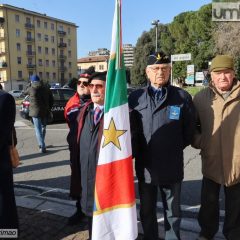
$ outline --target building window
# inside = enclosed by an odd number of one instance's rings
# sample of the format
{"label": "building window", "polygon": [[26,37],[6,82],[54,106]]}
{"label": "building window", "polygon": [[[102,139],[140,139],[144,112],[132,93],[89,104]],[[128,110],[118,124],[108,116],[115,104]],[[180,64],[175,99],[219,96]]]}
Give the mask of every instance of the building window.
{"label": "building window", "polygon": [[104,70],[104,65],[99,65],[99,70]]}
{"label": "building window", "polygon": [[15,22],[19,22],[20,20],[20,19],[19,15],[15,15]]}
{"label": "building window", "polygon": [[21,44],[19,43],[16,44],[17,51],[21,51]]}
{"label": "building window", "polygon": [[17,57],[17,63],[20,64],[21,64],[21,57]]}
{"label": "building window", "polygon": [[38,65],[41,66],[43,65],[42,59],[38,59]]}
{"label": "building window", "polygon": [[54,25],[55,24],[51,23],[51,30],[54,30]]}
{"label": "building window", "polygon": [[68,64],[69,69],[70,68],[72,67],[72,63],[70,61]]}
{"label": "building window", "polygon": [[49,60],[46,60],[46,67],[49,67]]}
{"label": "building window", "polygon": [[63,31],[63,26],[61,25],[57,28],[59,28],[59,31]]}
{"label": "building window", "polygon": [[38,54],[41,54],[42,52],[42,47],[40,46],[38,46]]}
{"label": "building window", "polygon": [[48,23],[46,22],[44,22],[44,28],[47,29],[48,27]]}
{"label": "building window", "polygon": [[39,20],[37,20],[37,27],[40,28],[41,26],[41,21]]}
{"label": "building window", "polygon": [[26,17],[26,23],[31,24],[31,19],[28,17]]}
{"label": "building window", "polygon": [[32,58],[28,58],[28,64],[31,65],[32,65]]}
{"label": "building window", "polygon": [[16,29],[16,37],[20,37],[20,29]]}
{"label": "building window", "polygon": [[51,42],[54,43],[55,41],[55,40],[54,36],[51,36]]}
{"label": "building window", "polygon": [[45,54],[48,55],[48,47],[45,47]]}
{"label": "building window", "polygon": [[68,57],[71,57],[71,50],[69,50],[68,53]]}
{"label": "building window", "polygon": [[41,33],[37,33],[38,42],[39,41],[41,41]]}
{"label": "building window", "polygon": [[68,45],[70,48],[71,44],[71,39],[68,39]]}
{"label": "building window", "polygon": [[53,80],[56,80],[56,74],[57,73],[53,72]]}
{"label": "building window", "polygon": [[52,48],[52,55],[55,55],[55,48]]}
{"label": "building window", "polygon": [[22,79],[22,71],[18,71],[18,79]]}
{"label": "building window", "polygon": [[48,42],[48,35],[46,35],[44,36],[45,42]]}
{"label": "building window", "polygon": [[46,79],[49,79],[50,77],[50,76],[49,72],[46,72]]}
{"label": "building window", "polygon": [[43,77],[43,73],[41,72],[39,72],[39,76],[41,80]]}
{"label": "building window", "polygon": [[56,61],[54,60],[52,60],[52,66],[55,67],[56,65]]}
{"label": "building window", "polygon": [[70,27],[68,27],[68,32],[69,36],[71,32],[70,30]]}
{"label": "building window", "polygon": [[69,73],[69,79],[72,79],[72,73]]}

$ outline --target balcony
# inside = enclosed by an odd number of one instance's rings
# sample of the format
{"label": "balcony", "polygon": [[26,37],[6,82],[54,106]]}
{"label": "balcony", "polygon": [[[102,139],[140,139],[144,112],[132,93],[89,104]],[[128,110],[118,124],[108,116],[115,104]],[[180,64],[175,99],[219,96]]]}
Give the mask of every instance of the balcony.
{"label": "balcony", "polygon": [[30,69],[35,69],[36,67],[36,65],[34,64],[27,64],[27,68]]}
{"label": "balcony", "polygon": [[60,72],[64,72],[68,69],[64,66],[59,66],[58,68]]}
{"label": "balcony", "polygon": [[66,56],[62,54],[61,53],[58,57],[59,61],[65,61],[66,60]]}
{"label": "balcony", "polygon": [[59,43],[58,46],[59,48],[63,48],[67,47],[67,44],[62,42],[63,43]]}
{"label": "balcony", "polygon": [[61,30],[58,30],[58,31],[59,36],[65,36],[66,34],[66,32]]}
{"label": "balcony", "polygon": [[34,56],[35,55],[35,51],[27,51],[26,54],[28,56]]}
{"label": "balcony", "polygon": [[35,39],[32,37],[26,37],[26,39],[24,39],[28,42],[34,42]]}
{"label": "balcony", "polygon": [[34,29],[34,25],[30,23],[25,23],[25,28],[32,29]]}
{"label": "balcony", "polygon": [[0,62],[0,68],[6,68],[7,67],[7,63],[5,62]]}

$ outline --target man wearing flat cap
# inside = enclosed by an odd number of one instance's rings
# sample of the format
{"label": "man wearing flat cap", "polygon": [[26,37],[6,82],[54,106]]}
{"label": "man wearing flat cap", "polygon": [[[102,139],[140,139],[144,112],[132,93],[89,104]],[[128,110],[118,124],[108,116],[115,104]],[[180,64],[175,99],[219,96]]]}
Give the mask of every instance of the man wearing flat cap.
{"label": "man wearing flat cap", "polygon": [[[103,116],[105,92],[106,72],[95,72],[90,76],[89,81],[89,86],[91,98],[90,100],[86,102],[79,112],[79,114],[77,118],[78,124],[76,139],[73,144],[73,149],[75,149],[76,153],[73,158],[72,162],[71,189],[71,194],[77,196],[81,195],[81,205],[83,213],[88,217],[89,233],[91,239],[92,220],[94,197],[95,178],[100,144],[103,128]],[[81,184],[79,187],[79,182]]]}
{"label": "man wearing flat cap", "polygon": [[180,199],[181,185],[183,178],[183,150],[191,142],[194,130],[194,117],[195,115],[191,96],[185,91],[179,88],[170,85],[169,81],[171,69],[170,62],[170,58],[162,52],[158,52],[149,56],[147,62],[146,73],[149,83],[147,87],[135,91],[129,97],[130,116],[132,136],[133,155],[135,158],[136,173],[139,181],[140,209],[140,216],[144,233],[144,239],[149,240],[154,240],[158,239],[158,227],[156,209],[158,191],[160,191],[162,198],[164,210],[165,236],[166,240],[180,239],[180,224],[181,218]]}
{"label": "man wearing flat cap", "polygon": [[224,236],[229,240],[235,240],[240,239],[240,150],[239,146],[240,134],[240,82],[235,78],[234,61],[232,57],[227,55],[217,55],[212,61],[210,69],[211,75],[211,81],[209,87],[204,89],[195,96],[193,101],[197,111],[198,118],[194,140],[192,144],[195,148],[201,149],[202,167],[203,181],[202,179],[201,202],[201,207],[199,213],[198,219],[201,229],[199,239],[213,239],[219,228],[219,193],[222,185],[223,186],[225,195],[225,217],[223,229]]}

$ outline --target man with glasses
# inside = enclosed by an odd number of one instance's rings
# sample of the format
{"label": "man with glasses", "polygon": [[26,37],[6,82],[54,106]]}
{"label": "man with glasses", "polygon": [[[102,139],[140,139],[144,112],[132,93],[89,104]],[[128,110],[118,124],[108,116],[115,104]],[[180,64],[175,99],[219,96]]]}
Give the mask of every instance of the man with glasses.
{"label": "man with glasses", "polygon": [[72,179],[74,179],[74,183],[81,183],[81,205],[83,213],[88,217],[89,233],[91,239],[92,218],[94,198],[94,193],[95,179],[96,169],[100,144],[103,128],[103,111],[104,106],[105,90],[106,72],[96,72],[90,76],[89,81],[89,87],[91,96],[91,100],[86,103],[81,110],[77,118],[78,124],[78,130],[76,140],[73,147],[77,150],[77,154],[74,154],[74,158],[72,164]]}
{"label": "man with glasses", "polygon": [[[89,99],[90,101],[89,78],[95,71],[93,66],[91,66],[79,76],[77,83],[77,91],[74,96],[70,98],[65,107],[64,111],[64,115],[69,127],[69,132],[67,137],[67,141],[69,145],[70,157],[71,169],[72,171],[72,160],[76,152],[73,147],[73,142],[76,137],[78,125],[76,119],[78,115],[80,110]],[[75,182],[71,177],[70,190],[70,196],[74,199],[76,199],[76,206],[77,210],[68,220],[68,225],[75,225],[79,223],[83,220],[85,216],[82,211],[80,202],[81,190],[81,184]]]}
{"label": "man with glasses", "polygon": [[146,74],[149,81],[148,86],[131,93],[129,97],[130,116],[132,137],[133,156],[135,157],[135,165],[138,181],[140,201],[140,217],[143,228],[145,240],[154,240],[158,239],[158,226],[156,209],[158,192],[160,189],[163,205],[165,233],[165,240],[171,240],[180,239],[180,226],[181,216],[180,201],[181,185],[183,178],[183,149],[191,143],[194,130],[194,110],[191,96],[186,91],[170,85],[169,81],[171,70],[170,59],[162,52],[158,52],[149,56],[147,61]]}

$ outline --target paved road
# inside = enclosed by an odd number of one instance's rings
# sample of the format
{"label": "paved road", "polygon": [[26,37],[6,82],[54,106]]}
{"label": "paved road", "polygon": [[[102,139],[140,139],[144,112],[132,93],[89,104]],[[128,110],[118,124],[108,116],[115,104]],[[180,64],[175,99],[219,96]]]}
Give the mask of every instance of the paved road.
{"label": "paved road", "polygon": [[[46,143],[48,152],[45,154],[38,153],[38,148],[33,127],[31,123],[17,116],[15,127],[16,126],[18,141],[17,149],[18,148],[22,163],[20,167],[14,170],[14,175],[15,183],[19,184],[23,184],[53,188],[63,189],[62,191],[67,197],[67,192],[69,188],[69,176],[70,172],[69,163],[69,156],[68,147],[66,141],[66,137],[69,129],[65,123],[52,124],[47,127]],[[191,211],[198,210],[199,206],[201,183],[201,160],[198,151],[190,147],[187,147],[184,152],[185,158],[184,164],[185,168],[185,176],[182,189],[182,204],[187,208],[193,210]],[[223,207],[223,202],[221,197],[221,202]]]}

